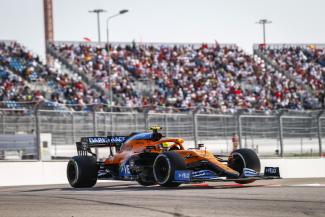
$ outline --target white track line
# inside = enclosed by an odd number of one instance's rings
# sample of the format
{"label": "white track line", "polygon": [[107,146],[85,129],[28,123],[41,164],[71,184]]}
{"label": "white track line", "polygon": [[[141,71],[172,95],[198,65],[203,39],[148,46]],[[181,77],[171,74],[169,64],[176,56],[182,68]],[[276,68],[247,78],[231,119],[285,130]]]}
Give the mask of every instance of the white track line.
{"label": "white track line", "polygon": [[325,187],[325,184],[313,183],[311,184],[300,184],[290,185],[288,186],[295,187]]}

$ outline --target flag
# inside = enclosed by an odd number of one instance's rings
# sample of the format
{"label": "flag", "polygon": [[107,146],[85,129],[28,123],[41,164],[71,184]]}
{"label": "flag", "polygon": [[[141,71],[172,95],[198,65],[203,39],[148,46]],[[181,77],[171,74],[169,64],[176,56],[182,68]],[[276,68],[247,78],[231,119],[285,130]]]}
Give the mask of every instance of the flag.
{"label": "flag", "polygon": [[87,42],[91,42],[91,39],[87,37],[84,37],[83,40]]}

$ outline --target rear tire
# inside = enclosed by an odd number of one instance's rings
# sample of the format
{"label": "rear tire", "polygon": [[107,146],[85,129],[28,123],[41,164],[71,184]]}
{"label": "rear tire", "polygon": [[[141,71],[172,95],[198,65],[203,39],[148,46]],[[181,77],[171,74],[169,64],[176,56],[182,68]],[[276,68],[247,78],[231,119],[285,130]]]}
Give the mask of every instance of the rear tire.
{"label": "rear tire", "polygon": [[[243,177],[243,169],[246,168],[252,169],[258,173],[260,172],[260,168],[261,168],[260,164],[260,160],[256,153],[253,150],[249,149],[237,149],[230,154],[228,161],[228,167],[229,167],[235,170],[240,173],[240,177]],[[245,181],[235,181],[236,183],[243,184],[248,184],[253,182],[256,180],[247,180]]]}
{"label": "rear tire", "polygon": [[97,180],[98,172],[98,168],[96,158],[89,156],[76,156],[69,160],[67,167],[67,178],[69,182],[70,185],[75,188],[81,188],[92,187],[96,184]]}
{"label": "rear tire", "polygon": [[153,169],[154,177],[156,181],[160,186],[167,187],[178,187],[181,183],[174,182],[174,176],[175,170],[184,170],[186,169],[186,165],[184,159],[177,152],[173,151],[174,152],[167,152],[159,154],[156,158],[153,165]]}
{"label": "rear tire", "polygon": [[150,186],[158,184],[156,182],[152,180],[153,181],[147,180],[145,180],[141,177],[137,179],[138,184],[142,185],[143,186]]}

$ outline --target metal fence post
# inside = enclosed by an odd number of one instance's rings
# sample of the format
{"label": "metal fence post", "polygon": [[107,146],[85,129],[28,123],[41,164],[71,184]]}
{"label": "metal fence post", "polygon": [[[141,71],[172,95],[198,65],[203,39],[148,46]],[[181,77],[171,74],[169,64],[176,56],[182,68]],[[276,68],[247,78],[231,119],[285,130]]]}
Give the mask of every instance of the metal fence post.
{"label": "metal fence post", "polygon": [[241,111],[238,111],[237,114],[237,126],[238,124],[237,128],[238,132],[239,148],[242,148],[242,124],[241,115]]}
{"label": "metal fence post", "polygon": [[71,118],[72,130],[72,135],[73,143],[74,145],[76,141],[75,134],[75,117],[74,112],[69,113],[71,114]]}
{"label": "metal fence post", "polygon": [[40,133],[40,127],[39,110],[37,105],[34,113],[35,117],[35,124],[36,142],[37,158],[40,162],[42,159],[41,150]]}
{"label": "metal fence post", "polygon": [[103,113],[104,117],[104,135],[107,136],[107,113]]}
{"label": "metal fence post", "polygon": [[150,110],[146,109],[144,111],[144,118],[145,130],[148,130],[149,126],[149,111]]}
{"label": "metal fence post", "polygon": [[168,114],[164,114],[164,123],[165,127],[164,125],[166,134],[165,136],[168,137]]}
{"label": "metal fence post", "polygon": [[280,157],[284,157],[283,137],[283,123],[282,118],[283,112],[281,111],[279,115],[279,134],[280,150]]}
{"label": "metal fence post", "polygon": [[[97,136],[97,118],[96,109],[94,109],[93,114],[93,132],[94,136]],[[95,153],[98,159],[99,156],[98,155],[99,151],[98,153],[98,148],[95,148]]]}
{"label": "metal fence post", "polygon": [[193,131],[194,135],[194,142],[195,148],[198,148],[198,124],[197,115],[198,111],[197,110],[193,110],[192,113],[193,129],[194,133]]}
{"label": "metal fence post", "polygon": [[93,115],[93,132],[94,136],[97,136],[97,114],[94,110]]}
{"label": "metal fence post", "polygon": [[138,118],[137,113],[134,113],[134,121],[135,125],[134,129],[135,127],[135,132],[138,132],[138,123],[137,116]]}
{"label": "metal fence post", "polygon": [[110,113],[110,136],[113,136],[113,132],[114,128],[113,127],[114,123],[113,118],[113,112],[111,108]]}
{"label": "metal fence post", "polygon": [[1,114],[2,122],[2,134],[5,134],[5,116],[2,112]]}
{"label": "metal fence post", "polygon": [[321,128],[322,130],[321,126],[322,128],[321,121],[321,116],[323,115],[324,111],[321,111],[317,116],[317,127],[318,133],[317,131],[318,136],[319,146],[319,156],[322,157],[322,137]]}

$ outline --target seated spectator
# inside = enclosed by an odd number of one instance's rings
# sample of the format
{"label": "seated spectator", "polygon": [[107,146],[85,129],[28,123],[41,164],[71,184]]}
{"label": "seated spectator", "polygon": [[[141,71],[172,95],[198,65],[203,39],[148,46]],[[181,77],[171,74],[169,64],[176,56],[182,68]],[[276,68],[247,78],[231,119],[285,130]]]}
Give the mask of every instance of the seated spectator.
{"label": "seated spectator", "polygon": [[[298,84],[306,85],[310,90],[318,99],[318,101],[322,101],[322,97],[324,92],[324,77],[325,69],[324,65],[322,61],[325,55],[325,48],[318,48],[313,45],[303,47],[299,46],[281,47],[266,47],[261,50],[264,54],[292,76]],[[306,108],[313,108],[313,105],[308,104]]]}
{"label": "seated spectator", "polygon": [[[53,67],[44,64],[38,57],[16,42],[6,43],[2,42],[0,45],[0,66],[16,73],[15,76],[8,79],[2,80],[6,92],[2,92],[1,97],[2,101],[7,101],[12,100],[21,102],[30,101],[34,101],[39,102],[50,98],[55,103],[69,104],[71,108],[80,110],[81,109],[89,109],[85,104],[102,103],[107,103],[105,97],[93,90],[89,89],[81,79],[80,77],[67,74],[63,74],[60,70],[58,61],[56,59]],[[35,83],[37,84],[35,89],[31,90],[30,87],[36,85],[24,85],[25,82],[31,84]],[[48,93],[41,91],[40,86],[46,86]]]}
{"label": "seated spectator", "polygon": [[[292,109],[319,108],[319,102],[303,88],[302,84],[292,81],[283,74],[277,71],[256,56],[250,56],[236,46],[222,46],[218,44],[212,45],[203,44],[199,46],[189,45],[159,45],[155,46],[143,44],[139,45],[133,44],[124,46],[113,45],[108,48],[97,46],[92,46],[85,44],[53,44],[52,47],[56,50],[73,65],[77,66],[79,70],[92,78],[107,91],[112,88],[115,106],[169,106],[178,108],[209,107],[220,109],[226,111],[234,111],[238,109],[247,109],[270,110],[283,108]],[[136,87],[142,80],[154,85],[153,91],[148,94],[144,94]],[[319,84],[313,83],[315,87],[320,88]]]}

